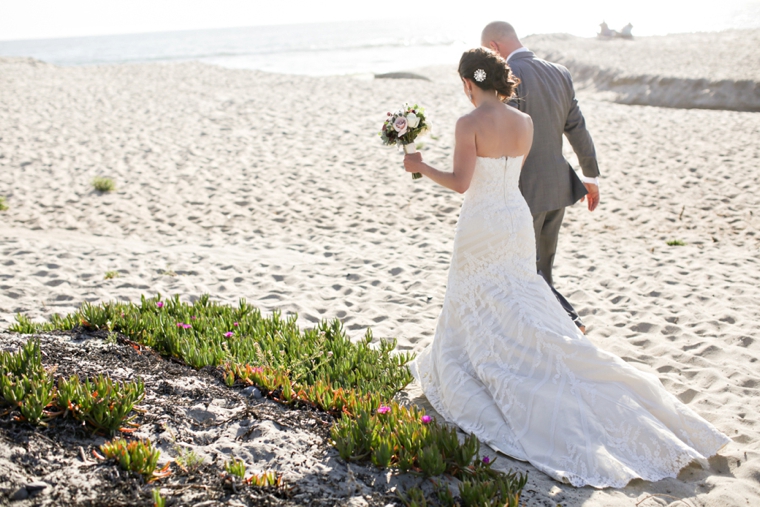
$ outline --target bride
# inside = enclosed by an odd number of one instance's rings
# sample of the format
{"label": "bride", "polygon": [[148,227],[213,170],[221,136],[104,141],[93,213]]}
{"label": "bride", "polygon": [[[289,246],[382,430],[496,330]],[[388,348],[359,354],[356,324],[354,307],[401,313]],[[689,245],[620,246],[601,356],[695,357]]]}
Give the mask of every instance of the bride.
{"label": "bride", "polygon": [[457,120],[453,172],[443,172],[424,163],[419,153],[405,156],[405,170],[419,173],[452,190],[466,193],[457,226],[446,294],[433,341],[409,367],[432,405],[445,419],[505,454],[528,462],[557,480],[577,486],[622,487],[635,477],[651,481],[674,476],[694,459],[703,462],[731,440],[665,390],[659,380],[593,345],[569,318],[535,267],[535,239],[530,211],[517,186],[522,164],[532,145],[533,127],[530,117],[504,104],[517,86],[504,59],[484,47],[465,52],[458,67],[464,90],[476,109]]}

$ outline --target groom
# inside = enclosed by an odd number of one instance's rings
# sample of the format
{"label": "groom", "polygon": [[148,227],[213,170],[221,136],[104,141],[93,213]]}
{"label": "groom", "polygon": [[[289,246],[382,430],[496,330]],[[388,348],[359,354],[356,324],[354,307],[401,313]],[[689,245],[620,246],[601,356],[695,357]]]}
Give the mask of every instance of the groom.
{"label": "groom", "polygon": [[[594,145],[577,102],[570,73],[565,67],[539,59],[520,42],[513,27],[507,22],[492,22],[484,28],[481,38],[482,46],[492,49],[506,59],[512,71],[521,81],[516,90],[517,98],[510,104],[531,117],[534,127],[533,146],[525,161],[520,178],[520,187],[533,215],[537,252],[537,269],[553,289],[552,269],[565,208],[580,200],[587,199],[589,211],[593,211],[599,203],[599,172]],[[562,134],[567,137],[580,163],[584,175],[579,178],[562,154]],[[585,328],[578,315],[569,303],[555,290],[555,295],[579,328],[585,332]]]}

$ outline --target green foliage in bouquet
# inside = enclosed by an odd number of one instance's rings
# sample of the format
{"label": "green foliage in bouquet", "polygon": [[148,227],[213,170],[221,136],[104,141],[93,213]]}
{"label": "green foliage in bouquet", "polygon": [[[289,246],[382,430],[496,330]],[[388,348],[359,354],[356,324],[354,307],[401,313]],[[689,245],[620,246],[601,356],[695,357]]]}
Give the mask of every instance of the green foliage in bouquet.
{"label": "green foliage in bouquet", "polygon": [[5,211],[9,209],[8,205],[7,204],[6,199],[4,196],[0,196],[0,211]]}
{"label": "green foliage in bouquet", "polygon": [[429,125],[425,114],[425,110],[417,104],[411,105],[405,103],[402,108],[392,113],[388,112],[380,132],[378,132],[384,145],[405,145],[413,143],[417,137],[426,133],[429,129]]}
{"label": "green foliage in bouquet", "polygon": [[[417,137],[429,131],[430,127],[423,108],[416,104],[412,106],[405,104],[401,109],[393,113],[388,112],[379,134],[384,145],[392,145],[405,146],[404,151],[408,153],[414,153],[416,149],[415,145],[415,141]],[[423,176],[419,173],[413,173],[411,178],[418,179]],[[411,146],[414,150],[406,147]]]}

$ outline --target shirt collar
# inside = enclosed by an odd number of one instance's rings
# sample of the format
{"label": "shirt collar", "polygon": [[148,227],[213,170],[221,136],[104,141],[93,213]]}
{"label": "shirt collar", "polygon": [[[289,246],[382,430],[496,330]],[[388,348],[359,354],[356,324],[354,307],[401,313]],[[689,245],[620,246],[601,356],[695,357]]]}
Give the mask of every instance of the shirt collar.
{"label": "shirt collar", "polygon": [[521,47],[517,49],[510,53],[506,59],[507,62],[510,62],[509,61],[515,54],[523,52],[527,52],[531,51],[527,48],[525,47]]}

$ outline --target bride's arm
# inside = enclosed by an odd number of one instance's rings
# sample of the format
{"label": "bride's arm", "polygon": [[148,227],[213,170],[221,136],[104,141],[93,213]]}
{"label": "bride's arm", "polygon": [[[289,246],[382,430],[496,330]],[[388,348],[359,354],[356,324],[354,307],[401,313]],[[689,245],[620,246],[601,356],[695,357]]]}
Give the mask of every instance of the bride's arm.
{"label": "bride's arm", "polygon": [[464,193],[469,187],[473,174],[477,156],[476,150],[475,133],[471,118],[464,116],[457,121],[455,133],[454,167],[452,172],[441,171],[423,162],[421,154],[417,153],[405,156],[404,163],[407,172],[418,172],[443,186],[460,193]]}

